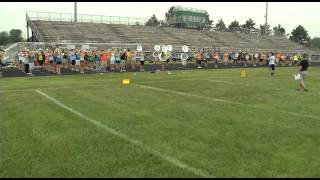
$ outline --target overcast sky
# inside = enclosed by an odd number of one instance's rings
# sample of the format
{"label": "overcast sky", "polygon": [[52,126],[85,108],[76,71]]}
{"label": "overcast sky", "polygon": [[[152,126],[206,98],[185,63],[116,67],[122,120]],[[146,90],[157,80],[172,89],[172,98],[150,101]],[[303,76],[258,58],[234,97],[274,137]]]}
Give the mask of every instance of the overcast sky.
{"label": "overcast sky", "polygon": [[[78,2],[78,14],[93,14],[111,16],[122,16],[127,17],[150,18],[154,13],[158,19],[163,20],[165,19],[165,14],[171,6],[178,5],[202,9],[206,10],[215,24],[221,17],[228,26],[233,20],[237,20],[242,25],[248,18],[252,18],[256,23],[257,29],[259,25],[265,23],[266,2]],[[320,2],[269,2],[268,19],[268,23],[273,27],[280,24],[286,29],[286,33],[291,33],[292,29],[301,24],[308,32],[311,37],[320,37],[320,25],[319,21],[320,17]],[[0,16],[1,20],[0,27],[0,31],[8,31],[14,28],[22,29],[24,33],[24,37],[26,37],[26,11],[56,12],[67,13],[73,13],[74,2],[0,2]]]}

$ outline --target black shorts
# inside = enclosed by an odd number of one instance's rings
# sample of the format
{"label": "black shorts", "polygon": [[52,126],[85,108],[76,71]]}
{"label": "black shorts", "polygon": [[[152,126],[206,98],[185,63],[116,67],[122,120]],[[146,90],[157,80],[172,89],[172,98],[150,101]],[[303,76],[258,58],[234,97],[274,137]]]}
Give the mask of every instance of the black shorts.
{"label": "black shorts", "polygon": [[274,70],[275,69],[275,65],[273,64],[269,66],[272,68],[270,69]]}
{"label": "black shorts", "polygon": [[59,65],[63,63],[60,61],[56,61],[56,65],[57,64]]}
{"label": "black shorts", "polygon": [[140,61],[140,65],[144,65],[144,61]]}
{"label": "black shorts", "polygon": [[73,65],[77,64],[76,63],[76,60],[72,60],[71,63]]}
{"label": "black shorts", "polygon": [[122,62],[120,61],[114,61],[118,64],[120,64]]}
{"label": "black shorts", "polygon": [[50,64],[53,64],[53,61],[49,61]]}
{"label": "black shorts", "polygon": [[39,66],[40,64],[42,67],[43,64],[43,60],[37,62],[39,62]]}

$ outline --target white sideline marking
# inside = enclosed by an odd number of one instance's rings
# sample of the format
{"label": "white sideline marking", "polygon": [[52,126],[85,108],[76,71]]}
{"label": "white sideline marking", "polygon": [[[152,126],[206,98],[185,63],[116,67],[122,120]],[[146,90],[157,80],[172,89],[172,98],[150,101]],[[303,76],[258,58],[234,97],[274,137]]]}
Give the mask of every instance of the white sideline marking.
{"label": "white sideline marking", "polygon": [[276,111],[286,114],[295,116],[299,117],[310,118],[319,120],[320,118],[320,117],[311,115],[305,115],[297,113],[287,111],[272,109],[267,108],[259,106],[242,103],[241,102],[231,101],[223,99],[208,97],[187,93],[178,91],[155,87],[143,85],[137,84],[134,85],[139,86],[143,88],[151,89],[163,92],[166,92],[180,95],[204,99],[207,100],[217,102],[229,103],[230,104],[246,106],[259,109],[263,109],[267,110]]}
{"label": "white sideline marking", "polygon": [[99,128],[103,129],[110,133],[123,139],[127,141],[148,151],[148,152],[153,154],[171,163],[176,166],[190,171],[197,175],[204,177],[213,177],[203,170],[197,169],[186,164],[176,159],[166,155],[160,153],[160,152],[153,149],[147,147],[141,142],[137,140],[133,139],[122,133],[117,131],[116,130],[109,127],[96,120],[92,119],[85,115],[67,106],[56,99],[48,95],[37,89],[36,92],[37,92],[59,106],[69,111],[86,120],[90,122]]}
{"label": "white sideline marking", "polygon": [[[236,85],[234,84],[242,86],[255,87],[260,87],[262,86],[258,86],[249,84],[239,83],[227,81],[219,80],[209,79],[205,79],[208,81],[222,83],[234,85]],[[262,88],[273,90],[279,90],[280,92],[284,91],[293,92],[297,92],[295,91],[284,89],[278,88],[268,87],[264,87]]]}

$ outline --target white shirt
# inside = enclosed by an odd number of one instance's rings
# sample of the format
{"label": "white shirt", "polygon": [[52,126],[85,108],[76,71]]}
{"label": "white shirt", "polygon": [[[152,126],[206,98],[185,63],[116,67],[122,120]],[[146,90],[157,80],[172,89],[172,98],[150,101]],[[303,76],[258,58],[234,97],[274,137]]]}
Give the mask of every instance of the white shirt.
{"label": "white shirt", "polygon": [[275,63],[275,56],[273,54],[270,58],[269,56],[269,65],[274,65]]}

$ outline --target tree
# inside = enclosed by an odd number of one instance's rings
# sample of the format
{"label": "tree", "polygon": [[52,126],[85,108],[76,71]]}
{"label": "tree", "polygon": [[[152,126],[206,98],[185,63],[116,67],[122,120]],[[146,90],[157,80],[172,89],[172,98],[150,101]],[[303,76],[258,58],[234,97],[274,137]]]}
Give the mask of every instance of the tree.
{"label": "tree", "polygon": [[252,31],[253,30],[255,30],[255,27],[254,27],[256,23],[250,18],[246,21],[246,23],[242,25],[242,27],[245,33],[248,33]]}
{"label": "tree", "polygon": [[3,31],[0,33],[0,45],[6,45],[10,43],[11,41],[10,37],[8,33],[9,32]]}
{"label": "tree", "polygon": [[240,29],[240,26],[238,21],[234,20],[235,21],[231,22],[228,28],[231,32],[235,32]]}
{"label": "tree", "polygon": [[281,37],[285,36],[286,31],[285,30],[283,27],[282,28],[280,24],[277,24],[279,25],[273,28],[274,36],[279,37]]}
{"label": "tree", "polygon": [[146,26],[158,26],[160,23],[154,14],[153,14],[150,19],[146,22]]}
{"label": "tree", "polygon": [[12,29],[11,31],[10,29],[10,33],[9,31],[11,41],[15,43],[16,42],[21,42],[23,41],[22,32],[20,29]]}
{"label": "tree", "polygon": [[174,7],[171,7],[168,12],[165,13],[165,21],[168,22],[171,16],[172,17],[174,14]]}
{"label": "tree", "polygon": [[224,22],[221,18],[216,25],[215,30],[218,31],[226,31],[226,27]]}
{"label": "tree", "polygon": [[269,36],[271,33],[270,26],[268,23],[267,25],[263,24],[265,25],[260,25],[260,34],[262,35]]}
{"label": "tree", "polygon": [[208,13],[206,11],[205,13],[205,18],[206,26],[207,28],[211,28],[213,23],[213,20],[211,20]]}
{"label": "tree", "polygon": [[164,20],[160,20],[159,23],[160,26],[166,26],[166,22]]}
{"label": "tree", "polygon": [[311,48],[320,48],[320,38],[318,37],[316,37],[312,39],[308,42],[307,46]]}
{"label": "tree", "polygon": [[290,40],[292,40],[296,42],[304,45],[310,40],[310,36],[309,36],[307,31],[305,30],[303,26],[300,25],[298,26],[294,29],[293,29],[291,33]]}

